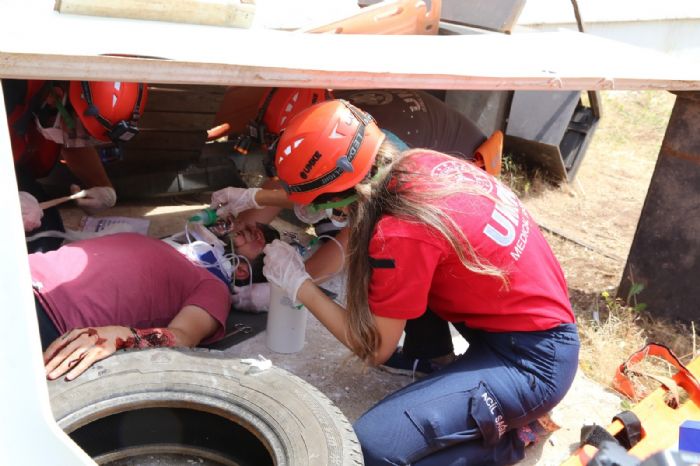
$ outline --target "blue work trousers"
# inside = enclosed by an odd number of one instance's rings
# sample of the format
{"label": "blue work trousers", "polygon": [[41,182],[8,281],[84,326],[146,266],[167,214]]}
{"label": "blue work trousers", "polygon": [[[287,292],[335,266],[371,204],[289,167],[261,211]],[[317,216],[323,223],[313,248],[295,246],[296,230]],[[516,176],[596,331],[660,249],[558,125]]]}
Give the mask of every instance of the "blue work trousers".
{"label": "blue work trousers", "polygon": [[357,420],[354,426],[362,448],[366,465],[411,465],[420,466],[495,465],[512,464],[524,458],[524,447],[515,430],[548,413],[563,398],[573,381],[578,365],[579,341],[576,324],[564,324],[548,331],[493,333],[469,330],[459,323],[456,327],[470,343],[467,352],[454,362],[386,397]]}

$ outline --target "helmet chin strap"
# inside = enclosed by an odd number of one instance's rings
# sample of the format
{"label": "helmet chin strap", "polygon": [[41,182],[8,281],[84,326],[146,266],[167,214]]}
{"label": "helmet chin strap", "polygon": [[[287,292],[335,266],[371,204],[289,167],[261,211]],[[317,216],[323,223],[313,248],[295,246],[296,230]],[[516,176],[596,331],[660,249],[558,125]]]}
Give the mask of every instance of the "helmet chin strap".
{"label": "helmet chin strap", "polygon": [[[354,194],[342,199],[335,201],[331,201],[323,203],[312,203],[308,205],[308,210],[313,213],[319,212],[325,210],[345,207],[357,201],[358,197],[356,194]],[[380,169],[371,177],[372,181],[378,179],[380,175],[382,175],[384,171]]]}
{"label": "helmet chin strap", "polygon": [[336,201],[331,201],[323,203],[317,204],[313,203],[309,205],[309,210],[312,212],[319,212],[325,210],[345,207],[357,201],[358,197],[355,193],[352,195],[347,197]]}

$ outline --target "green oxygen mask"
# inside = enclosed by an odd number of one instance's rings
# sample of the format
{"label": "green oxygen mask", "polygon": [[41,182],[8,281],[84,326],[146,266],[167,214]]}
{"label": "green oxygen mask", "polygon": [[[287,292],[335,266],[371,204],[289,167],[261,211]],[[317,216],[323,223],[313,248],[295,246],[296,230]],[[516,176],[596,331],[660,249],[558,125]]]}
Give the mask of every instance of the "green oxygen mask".
{"label": "green oxygen mask", "polygon": [[187,220],[191,223],[199,223],[205,226],[210,226],[217,222],[218,218],[217,215],[216,210],[211,208],[207,208],[200,211]]}

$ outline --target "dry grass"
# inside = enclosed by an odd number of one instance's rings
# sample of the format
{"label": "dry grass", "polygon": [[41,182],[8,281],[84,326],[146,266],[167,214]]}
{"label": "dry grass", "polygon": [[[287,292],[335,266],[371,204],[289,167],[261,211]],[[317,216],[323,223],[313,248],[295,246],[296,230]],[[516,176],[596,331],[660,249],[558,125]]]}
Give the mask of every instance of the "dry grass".
{"label": "dry grass", "polygon": [[[694,325],[665,319],[656,319],[649,312],[637,310],[619,298],[614,298],[607,292],[603,292],[595,304],[586,310],[577,310],[577,317],[581,341],[580,368],[590,377],[602,385],[609,386],[619,366],[623,363],[634,353],[650,342],[660,343],[670,348],[682,363],[686,364],[698,355],[694,336],[695,332]],[[654,357],[648,357],[637,364],[628,366],[630,370],[629,379],[641,398],[660,386],[662,379],[669,379],[676,373],[676,369],[665,360]],[[682,400],[687,395],[682,389],[678,388]]]}
{"label": "dry grass", "polygon": [[502,171],[500,177],[501,181],[508,185],[512,191],[520,197],[536,195],[547,189],[551,188],[550,184],[547,180],[543,172],[537,168],[528,167],[519,161],[510,154],[504,154],[502,164]]}
{"label": "dry grass", "polygon": [[589,315],[583,316],[579,314],[578,319],[581,342],[580,367],[595,380],[606,385],[611,381],[619,365],[627,359],[630,354],[644,346],[646,339],[645,331],[639,324],[639,314],[629,307],[622,305],[615,305],[600,311],[592,309]]}
{"label": "dry grass", "polygon": [[[502,180],[520,196],[545,234],[565,272],[582,342],[580,368],[592,379],[609,386],[615,371],[629,356],[650,341],[666,344],[685,364],[696,354],[694,332],[691,324],[655,318],[652,310],[636,310],[625,302],[614,298],[622,277],[622,273],[663,138],[675,97],[671,93],[647,91],[637,92],[610,91],[601,93],[603,115],[575,181],[571,185],[551,186],[541,174],[518,165],[505,156]],[[650,362],[656,368],[643,368],[648,373],[667,376],[668,368],[656,362]],[[635,380],[643,391],[659,385],[653,378]]]}

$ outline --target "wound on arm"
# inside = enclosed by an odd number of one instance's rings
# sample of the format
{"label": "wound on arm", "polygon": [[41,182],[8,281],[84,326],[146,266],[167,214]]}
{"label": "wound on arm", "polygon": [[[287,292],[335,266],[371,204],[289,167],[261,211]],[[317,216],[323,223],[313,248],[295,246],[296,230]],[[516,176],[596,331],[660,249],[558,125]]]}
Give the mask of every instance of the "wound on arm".
{"label": "wound on arm", "polygon": [[141,349],[145,348],[164,347],[175,347],[175,338],[172,332],[166,328],[158,328],[138,329],[130,328],[132,335],[125,340],[117,336],[115,344],[117,350],[122,349],[137,348]]}

